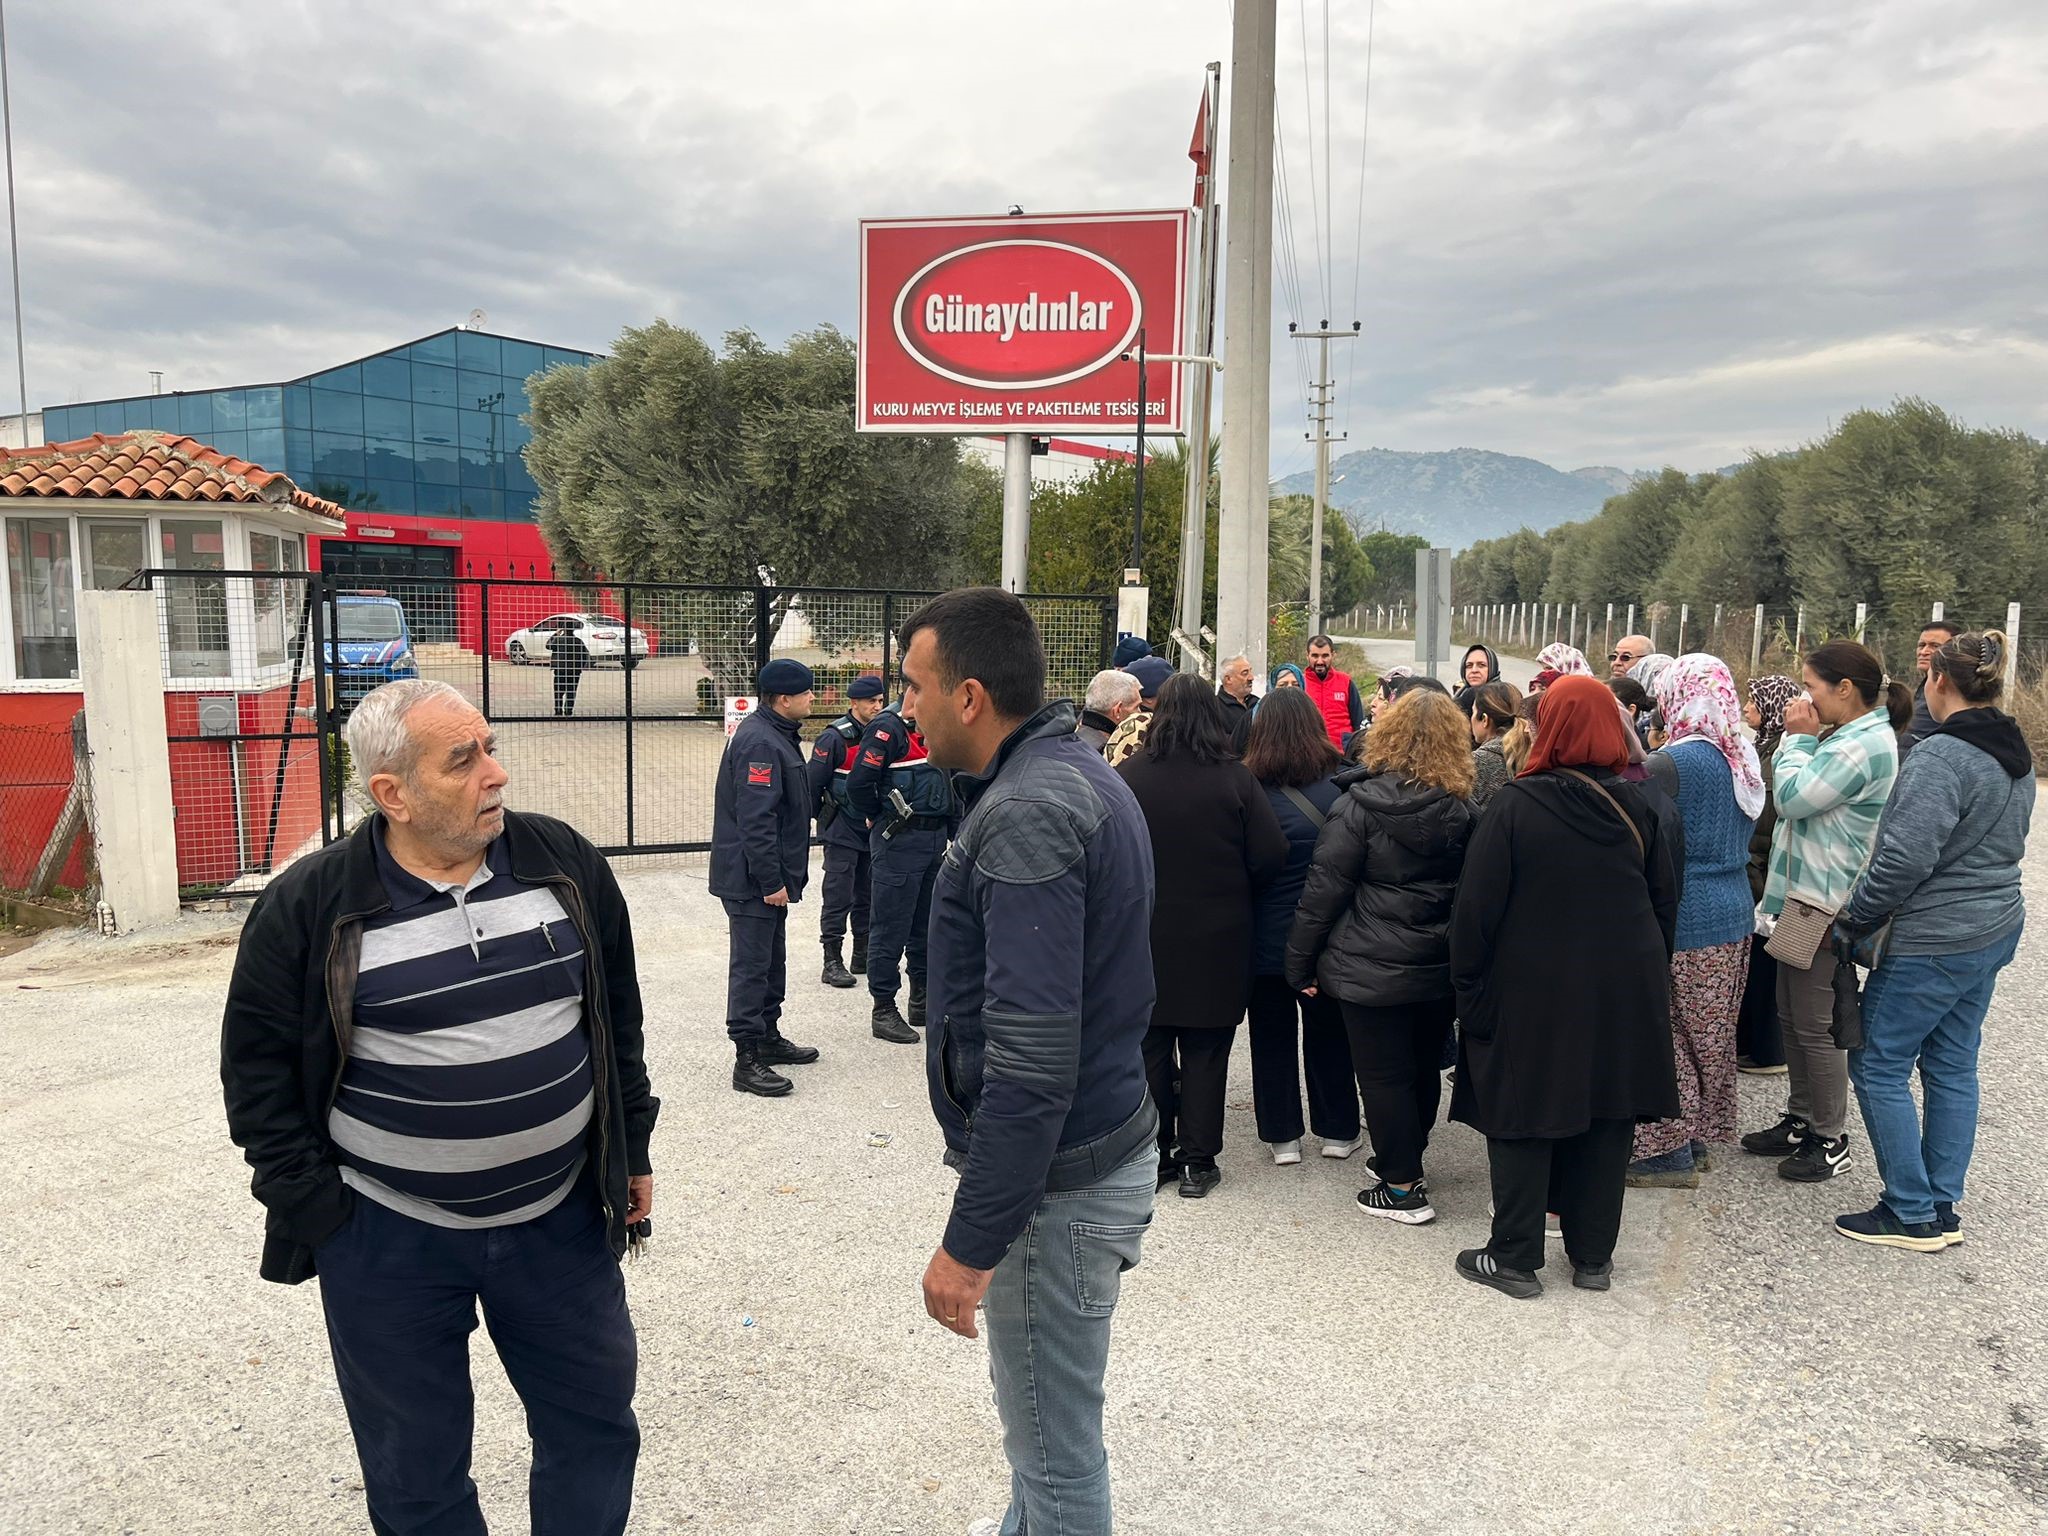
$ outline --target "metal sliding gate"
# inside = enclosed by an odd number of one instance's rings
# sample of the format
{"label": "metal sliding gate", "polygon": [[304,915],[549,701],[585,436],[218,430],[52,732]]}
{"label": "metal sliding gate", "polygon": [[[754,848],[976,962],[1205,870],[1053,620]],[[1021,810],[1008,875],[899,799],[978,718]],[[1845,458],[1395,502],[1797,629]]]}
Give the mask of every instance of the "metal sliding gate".
{"label": "metal sliding gate", "polygon": [[[449,682],[492,720],[513,807],[561,817],[608,854],[704,851],[710,844],[714,770],[725,745],[727,699],[751,694],[759,668],[778,655],[803,660],[817,676],[816,724],[844,712],[847,686],[862,673],[880,673],[892,697],[899,681],[895,631],[931,592],[811,588],[555,582],[448,576],[363,581],[308,572],[150,572],[143,578],[159,595],[182,886],[190,896],[252,894],[296,855],[347,834],[370,810],[342,745],[347,714],[368,690],[401,675]],[[1115,643],[1115,601],[1108,597],[1027,595],[1048,655],[1048,693],[1078,700]]]}

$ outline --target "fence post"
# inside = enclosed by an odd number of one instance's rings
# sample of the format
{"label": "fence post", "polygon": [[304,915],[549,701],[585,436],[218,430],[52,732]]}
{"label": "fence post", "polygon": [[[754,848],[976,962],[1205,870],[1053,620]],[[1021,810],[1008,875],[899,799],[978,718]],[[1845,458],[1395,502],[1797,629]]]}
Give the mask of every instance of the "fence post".
{"label": "fence post", "polygon": [[756,585],[754,590],[755,604],[754,630],[755,634],[753,678],[748,679],[747,686],[753,687],[760,672],[768,663],[772,642],[772,599],[770,589]]}
{"label": "fence post", "polygon": [[1627,606],[1625,633],[1633,635],[1636,631],[1636,606],[1633,602]]}
{"label": "fence post", "polygon": [[1604,637],[1602,649],[1610,652],[1614,649],[1612,632],[1614,613],[1614,604],[1610,601],[1605,606],[1605,622]]}
{"label": "fence post", "polygon": [[159,651],[157,597],[150,592],[88,591],[78,594],[80,672],[90,748],[93,837],[102,892],[118,932],[177,918],[179,909],[174,811]]}
{"label": "fence post", "polygon": [[637,661],[633,645],[634,633],[634,585],[626,584],[623,588],[623,619],[625,638],[622,664],[623,674],[624,714],[625,843],[630,847],[635,845],[635,773],[634,684]]}
{"label": "fence post", "polygon": [[1750,668],[1753,676],[1760,670],[1765,616],[1765,606],[1760,603],[1755,606],[1752,638]]}
{"label": "fence post", "polygon": [[1681,605],[1677,638],[1675,649],[1675,654],[1685,654],[1685,641],[1686,629],[1689,618],[1689,604],[1682,603]]}
{"label": "fence post", "polygon": [[1945,602],[1936,601],[1932,604],[1931,617],[1932,621],[1942,621],[1945,617]]}
{"label": "fence post", "polygon": [[1856,626],[1856,639],[1859,644],[1864,643],[1867,624],[1868,606],[1867,602],[1859,602],[1856,606],[1855,622]]}
{"label": "fence post", "polygon": [[1723,624],[1724,605],[1716,603],[1714,611],[1713,624],[1713,646],[1716,652],[1725,649],[1725,632]]}
{"label": "fence post", "polygon": [[[490,583],[488,579],[479,585],[479,605],[481,668],[481,712],[488,721],[491,717],[491,690],[490,673],[491,651],[490,616]],[[628,652],[630,655],[630,628],[628,638]],[[316,655],[318,646],[316,639]]]}
{"label": "fence post", "polygon": [[1578,616],[1579,606],[1576,602],[1571,605],[1571,634],[1568,642],[1576,647],[1580,644],[1578,629]]}
{"label": "fence post", "polygon": [[2018,650],[2021,622],[2021,603],[2009,601],[2005,629],[2008,645],[2003,681],[2006,706],[2010,708],[2017,683]]}
{"label": "fence post", "polygon": [[882,599],[882,622],[881,673],[885,701],[892,696],[890,686],[893,639],[893,594],[884,593]]}
{"label": "fence post", "polygon": [[1802,603],[1797,609],[1795,633],[1793,646],[1795,663],[1803,649],[1804,623],[1804,607]]}

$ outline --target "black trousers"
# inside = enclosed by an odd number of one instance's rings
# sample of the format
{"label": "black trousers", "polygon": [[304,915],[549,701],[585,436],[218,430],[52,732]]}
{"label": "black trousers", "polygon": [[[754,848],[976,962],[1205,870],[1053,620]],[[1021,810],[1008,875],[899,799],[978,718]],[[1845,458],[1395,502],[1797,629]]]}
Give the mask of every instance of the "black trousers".
{"label": "black trousers", "polygon": [[1763,938],[1753,937],[1747,979],[1738,1017],[1736,1033],[1736,1053],[1762,1066],[1784,1065],[1787,1059],[1777,999],[1777,962],[1766,950]]}
{"label": "black trousers", "polygon": [[727,1023],[728,1038],[736,1044],[757,1046],[776,1031],[786,993],[786,929],[789,907],[772,907],[759,900],[745,901],[728,898],[723,903],[729,919],[729,958]]}
{"label": "black trousers", "polygon": [[1142,1043],[1148,1083],[1158,1113],[1161,1163],[1179,1159],[1193,1164],[1213,1165],[1221,1151],[1228,1063],[1237,1028],[1183,1029],[1155,1025],[1149,1028]]}
{"label": "black trousers", "polygon": [[877,1004],[893,1001],[901,986],[902,972],[907,970],[913,994],[921,995],[926,982],[931,903],[937,874],[946,849],[945,833],[935,830],[906,830],[886,844],[877,836],[871,846],[882,850],[872,854],[872,900],[866,975],[868,991]]}
{"label": "black trousers", "polygon": [[553,670],[553,712],[556,717],[567,717],[573,715],[583,673],[581,666],[558,667]]}
{"label": "black trousers", "polygon": [[872,885],[872,859],[865,846],[857,847],[835,842],[828,836],[825,840],[822,890],[821,939],[827,947],[839,944],[848,930],[849,918],[855,947],[864,950],[868,942]]}
{"label": "black trousers", "polygon": [[1292,989],[1280,975],[1255,977],[1248,1010],[1255,1113],[1260,1140],[1273,1143],[1297,1140],[1303,1135],[1302,1082],[1306,1083],[1309,1128],[1325,1141],[1351,1141],[1360,1130],[1359,1100],[1343,1018],[1336,1001],[1326,996],[1308,997]]}
{"label": "black trousers", "polygon": [[1440,1102],[1443,1047],[1456,1013],[1454,998],[1447,997],[1378,1008],[1344,1001],[1341,1008],[1380,1179],[1404,1187],[1423,1177],[1422,1159]]}
{"label": "black trousers", "polygon": [[1544,1222],[1547,1209],[1560,1215],[1567,1255],[1576,1265],[1595,1266],[1610,1262],[1620,1229],[1625,1186],[1635,1127],[1631,1120],[1597,1120],[1583,1133],[1564,1139],[1488,1139],[1488,1148],[1495,1213],[1488,1248],[1500,1265],[1531,1272],[1544,1264]]}

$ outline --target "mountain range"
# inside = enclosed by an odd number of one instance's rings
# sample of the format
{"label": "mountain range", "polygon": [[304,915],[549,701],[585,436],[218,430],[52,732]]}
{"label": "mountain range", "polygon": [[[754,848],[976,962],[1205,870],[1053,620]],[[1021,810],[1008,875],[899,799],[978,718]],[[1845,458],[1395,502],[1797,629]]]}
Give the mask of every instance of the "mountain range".
{"label": "mountain range", "polygon": [[[1608,497],[1629,489],[1637,473],[1609,466],[1589,466],[1565,471],[1531,458],[1469,448],[1432,452],[1408,452],[1375,448],[1347,453],[1331,463],[1330,503],[1343,510],[1357,532],[1380,528],[1423,535],[1439,546],[1458,548],[1527,527],[1539,532],[1596,514]],[[1313,494],[1314,473],[1305,471],[1274,482],[1275,493]]]}

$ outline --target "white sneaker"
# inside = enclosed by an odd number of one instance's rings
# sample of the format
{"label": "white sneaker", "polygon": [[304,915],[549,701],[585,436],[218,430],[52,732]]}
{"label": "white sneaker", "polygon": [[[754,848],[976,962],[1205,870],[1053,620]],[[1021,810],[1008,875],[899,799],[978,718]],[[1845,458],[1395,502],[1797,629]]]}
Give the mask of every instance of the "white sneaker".
{"label": "white sneaker", "polygon": [[1348,1141],[1337,1142],[1325,1141],[1321,1149],[1321,1155],[1327,1158],[1338,1159],[1349,1159],[1363,1144],[1365,1138],[1361,1135]]}
{"label": "white sneaker", "polygon": [[1301,1161],[1301,1143],[1298,1138],[1281,1142],[1269,1143],[1274,1164],[1278,1166],[1298,1165]]}

